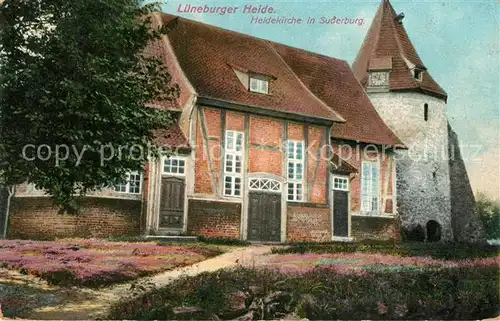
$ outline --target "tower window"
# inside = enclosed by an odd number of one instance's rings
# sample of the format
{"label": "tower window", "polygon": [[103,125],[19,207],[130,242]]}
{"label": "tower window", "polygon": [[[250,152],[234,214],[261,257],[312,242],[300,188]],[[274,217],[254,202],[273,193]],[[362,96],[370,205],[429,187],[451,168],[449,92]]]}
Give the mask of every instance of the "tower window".
{"label": "tower window", "polygon": [[424,120],[427,121],[428,121],[428,104],[426,104],[428,103],[424,104]]}
{"label": "tower window", "polygon": [[413,74],[414,78],[420,81],[422,80],[423,71],[420,69],[415,68],[413,71]]}

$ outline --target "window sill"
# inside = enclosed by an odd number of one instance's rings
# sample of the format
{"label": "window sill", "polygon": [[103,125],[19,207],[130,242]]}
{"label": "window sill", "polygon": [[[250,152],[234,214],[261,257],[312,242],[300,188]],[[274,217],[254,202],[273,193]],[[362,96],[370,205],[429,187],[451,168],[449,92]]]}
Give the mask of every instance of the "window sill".
{"label": "window sill", "polygon": [[382,213],[367,213],[359,212],[357,213],[353,213],[350,215],[355,216],[365,217],[382,218],[395,218],[395,216],[394,214]]}
{"label": "window sill", "polygon": [[354,240],[354,238],[352,237],[343,237],[333,236],[332,239],[332,241],[339,242],[353,242]]}

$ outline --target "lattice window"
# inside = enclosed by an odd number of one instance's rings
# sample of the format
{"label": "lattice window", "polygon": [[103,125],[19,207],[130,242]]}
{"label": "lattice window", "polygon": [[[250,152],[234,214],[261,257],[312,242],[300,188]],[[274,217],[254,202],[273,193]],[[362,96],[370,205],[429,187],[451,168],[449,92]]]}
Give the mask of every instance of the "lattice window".
{"label": "lattice window", "polygon": [[281,191],[281,184],[280,182],[273,179],[265,178],[251,178],[249,182],[249,186],[250,190],[264,191],[279,192]]}
{"label": "lattice window", "polygon": [[333,179],[333,187],[335,190],[339,190],[348,191],[348,179],[344,177],[336,177],[336,175]]}
{"label": "lattice window", "polygon": [[173,175],[184,176],[185,174],[185,170],[186,162],[185,158],[181,157],[172,156],[172,157],[164,159],[163,168],[163,172],[164,174]]}
{"label": "lattice window", "polygon": [[295,141],[289,140],[287,143],[287,176],[288,180],[287,187],[288,201],[294,201],[299,202],[303,201],[304,169],[304,141]]}
{"label": "lattice window", "polygon": [[361,181],[362,210],[365,212],[377,212],[379,208],[379,170],[377,162],[363,162],[362,167],[362,176],[361,174],[362,182]]}
{"label": "lattice window", "polygon": [[268,94],[269,90],[269,81],[265,79],[260,79],[252,77],[250,77],[250,83],[249,88],[250,86],[250,91],[264,94]]}
{"label": "lattice window", "polygon": [[225,146],[224,169],[224,195],[240,197],[241,195],[242,176],[244,153],[244,136],[242,132],[232,131],[226,131],[225,138]]}
{"label": "lattice window", "polygon": [[137,172],[131,172],[126,175],[126,180],[120,184],[115,185],[114,187],[116,192],[121,193],[140,194],[141,192],[142,175]]}

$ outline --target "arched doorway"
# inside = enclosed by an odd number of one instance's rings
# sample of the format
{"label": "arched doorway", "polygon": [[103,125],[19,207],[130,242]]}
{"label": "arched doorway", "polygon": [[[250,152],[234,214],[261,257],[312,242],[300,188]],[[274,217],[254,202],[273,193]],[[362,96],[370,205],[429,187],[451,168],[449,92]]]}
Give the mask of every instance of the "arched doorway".
{"label": "arched doorway", "polygon": [[439,223],[433,220],[429,220],[426,225],[426,229],[427,241],[430,242],[437,242],[441,240],[441,227]]}

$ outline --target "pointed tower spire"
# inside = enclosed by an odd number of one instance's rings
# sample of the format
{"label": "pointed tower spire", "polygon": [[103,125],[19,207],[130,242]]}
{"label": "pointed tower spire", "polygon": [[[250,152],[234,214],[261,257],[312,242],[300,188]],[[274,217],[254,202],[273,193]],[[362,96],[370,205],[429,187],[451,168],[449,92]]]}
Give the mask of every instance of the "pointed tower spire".
{"label": "pointed tower spire", "polygon": [[353,65],[353,70],[357,78],[365,88],[369,87],[369,80],[370,72],[384,71],[389,72],[387,88],[391,91],[419,91],[445,99],[447,98],[447,94],[433,79],[413,46],[403,25],[404,14],[397,15],[389,0],[383,0],[374,18],[360,50]]}

